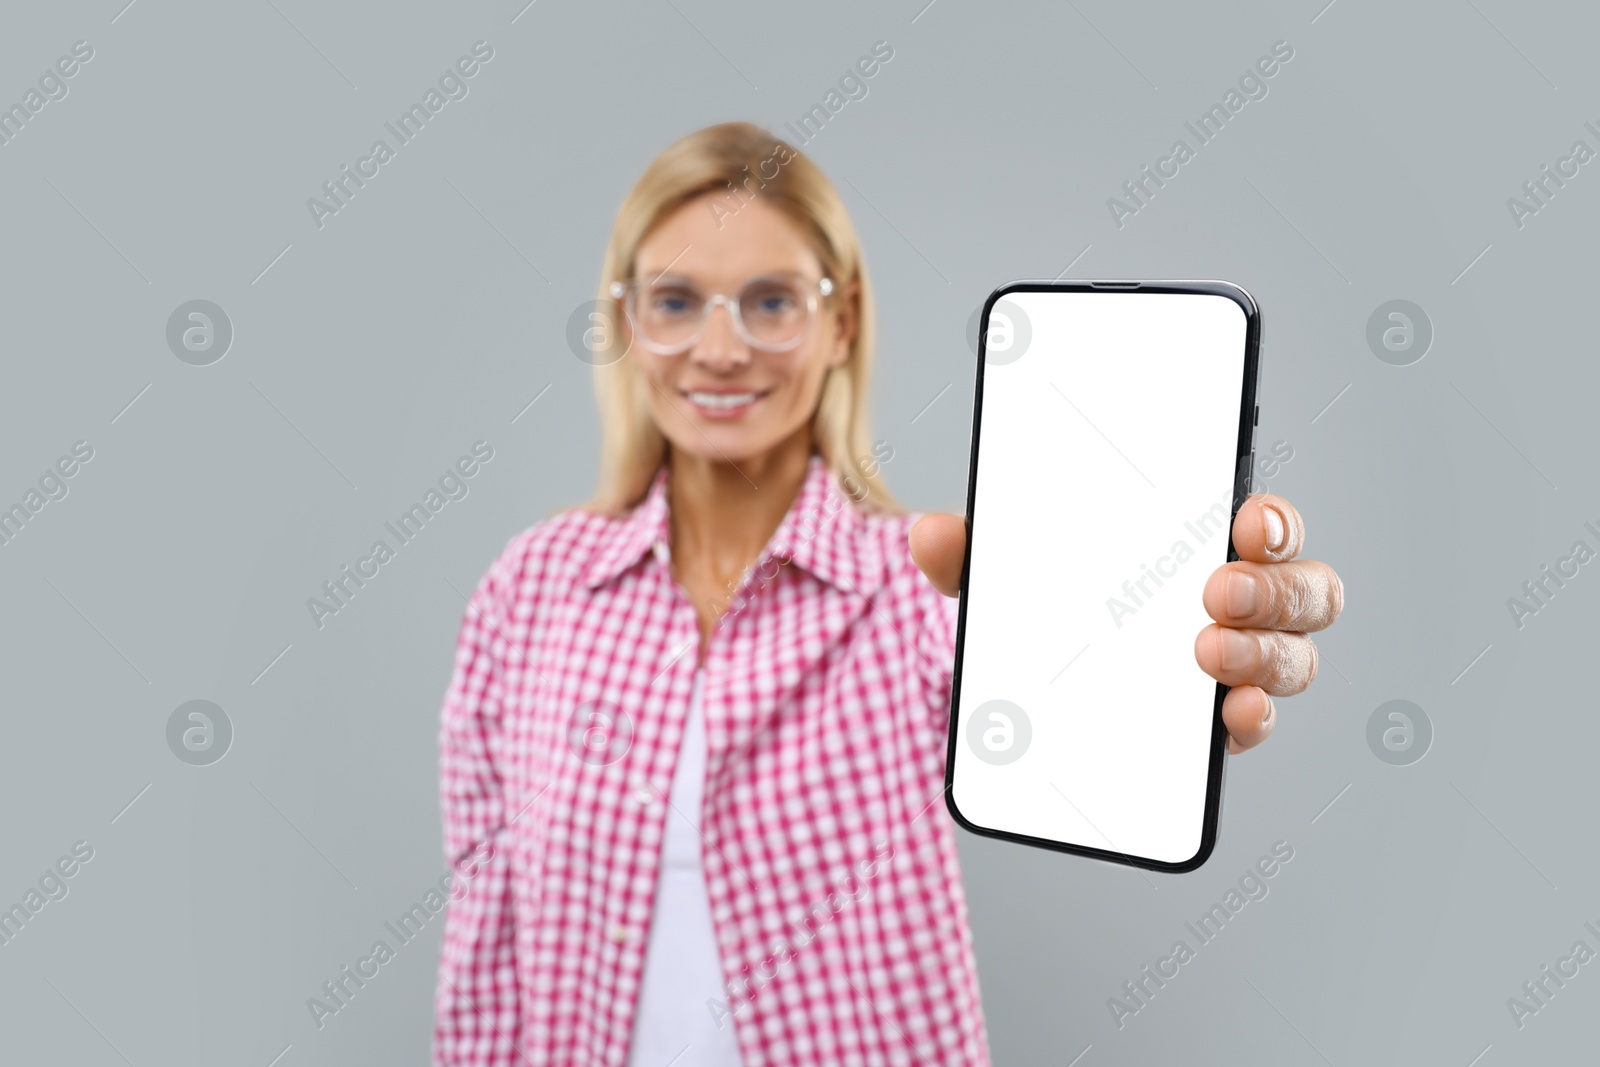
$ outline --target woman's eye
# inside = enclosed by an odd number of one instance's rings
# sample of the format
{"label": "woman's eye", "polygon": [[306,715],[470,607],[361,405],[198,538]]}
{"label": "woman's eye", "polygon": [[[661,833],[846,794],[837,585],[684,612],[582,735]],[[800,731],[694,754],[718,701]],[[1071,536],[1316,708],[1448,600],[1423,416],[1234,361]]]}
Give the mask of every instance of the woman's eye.
{"label": "woman's eye", "polygon": [[676,315],[681,314],[689,309],[689,301],[686,297],[679,295],[660,295],[653,300],[652,305],[656,311],[665,314]]}

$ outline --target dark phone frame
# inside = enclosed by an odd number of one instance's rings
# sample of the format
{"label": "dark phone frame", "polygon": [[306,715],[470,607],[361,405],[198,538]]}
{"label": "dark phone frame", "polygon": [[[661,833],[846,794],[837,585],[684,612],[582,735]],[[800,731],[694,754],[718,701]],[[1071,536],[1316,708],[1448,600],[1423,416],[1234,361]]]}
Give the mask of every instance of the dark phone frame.
{"label": "dark phone frame", "polygon": [[1228,687],[1219,682],[1215,687],[1212,734],[1201,840],[1196,854],[1185,861],[1171,862],[988,828],[971,823],[957,808],[953,791],[957,748],[962,738],[958,713],[967,616],[969,571],[975,524],[975,504],[987,342],[991,309],[997,301],[1010,294],[1043,292],[1120,294],[1131,298],[1144,294],[1196,294],[1222,296],[1238,304],[1246,316],[1245,353],[1226,561],[1239,560],[1231,534],[1233,520],[1250,491],[1254,466],[1254,430],[1259,418],[1258,400],[1261,315],[1255,300],[1243,287],[1222,280],[1080,280],[1072,281],[1016,281],[997,288],[987,298],[980,318],[966,513],[967,534],[961,575],[954,666],[950,699],[944,795],[947,810],[958,825],[977,835],[1168,873],[1185,873],[1199,868],[1214,851],[1219,828],[1227,733],[1220,713]]}

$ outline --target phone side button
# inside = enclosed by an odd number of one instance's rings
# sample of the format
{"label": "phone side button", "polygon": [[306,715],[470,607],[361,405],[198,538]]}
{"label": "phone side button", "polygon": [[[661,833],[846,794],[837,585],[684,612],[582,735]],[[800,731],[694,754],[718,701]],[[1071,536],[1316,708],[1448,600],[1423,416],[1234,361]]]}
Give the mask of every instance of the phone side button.
{"label": "phone side button", "polygon": [[1254,418],[1253,425],[1259,426],[1259,405],[1257,404],[1254,409]]}

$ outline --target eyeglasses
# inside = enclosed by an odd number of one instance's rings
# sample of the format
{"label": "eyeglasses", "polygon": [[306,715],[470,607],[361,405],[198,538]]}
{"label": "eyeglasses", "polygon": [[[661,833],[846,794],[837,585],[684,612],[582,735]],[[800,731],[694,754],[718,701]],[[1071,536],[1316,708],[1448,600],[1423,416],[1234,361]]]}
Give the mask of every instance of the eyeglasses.
{"label": "eyeglasses", "polygon": [[707,295],[685,280],[665,278],[649,282],[613,280],[609,290],[612,297],[622,302],[637,340],[647,349],[661,356],[680,355],[701,340],[713,307],[725,306],[740,337],[752,348],[780,352],[792,350],[801,343],[822,299],[834,293],[833,281],[826,277],[816,280],[793,274],[772,274],[752,279],[731,296],[719,293]]}

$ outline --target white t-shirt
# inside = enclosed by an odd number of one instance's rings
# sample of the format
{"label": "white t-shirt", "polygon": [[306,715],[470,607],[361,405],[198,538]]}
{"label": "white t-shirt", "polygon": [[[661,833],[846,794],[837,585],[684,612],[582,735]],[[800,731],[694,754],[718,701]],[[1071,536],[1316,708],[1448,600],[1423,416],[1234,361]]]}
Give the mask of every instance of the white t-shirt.
{"label": "white t-shirt", "polygon": [[732,1018],[722,1009],[714,1016],[711,1001],[722,1007],[728,1001],[705,881],[699,825],[705,777],[706,737],[701,695],[704,669],[696,668],[685,733],[672,780],[659,877],[628,1062],[629,1067],[742,1067]]}

